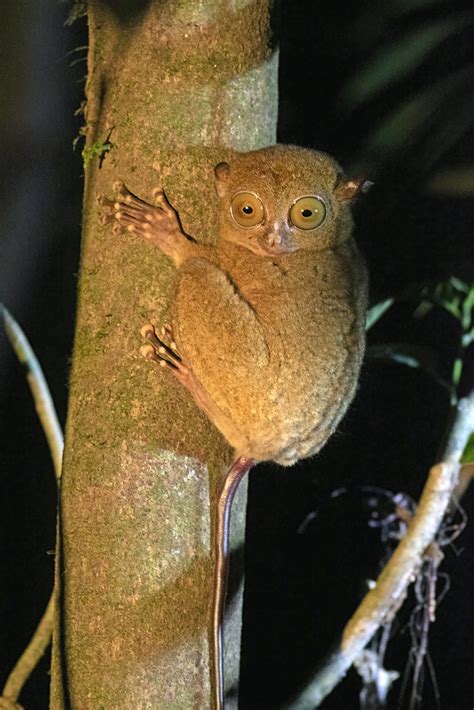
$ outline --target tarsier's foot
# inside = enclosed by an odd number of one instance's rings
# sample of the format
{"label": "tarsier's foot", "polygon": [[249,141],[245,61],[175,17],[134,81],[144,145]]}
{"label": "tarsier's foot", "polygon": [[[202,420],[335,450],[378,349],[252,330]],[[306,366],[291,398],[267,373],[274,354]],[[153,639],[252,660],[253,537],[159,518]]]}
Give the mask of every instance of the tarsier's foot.
{"label": "tarsier's foot", "polygon": [[151,323],[147,323],[140,330],[141,335],[149,341],[149,345],[144,345],[140,350],[141,354],[148,359],[153,360],[163,367],[169,367],[176,371],[180,372],[184,377],[188,372],[188,368],[184,365],[174,340],[173,333],[171,325],[167,324],[163,325],[160,332],[160,336],[157,335],[155,328]]}
{"label": "tarsier's foot", "polygon": [[153,192],[154,204],[148,203],[129,191],[123,182],[116,182],[113,187],[114,191],[114,199],[111,200],[102,195],[98,198],[99,204],[105,208],[102,220],[104,224],[115,222],[114,234],[124,229],[139,236],[156,243],[164,252],[168,254],[167,246],[172,247],[174,239],[182,237],[183,233],[178,214],[170,204],[161,188],[157,188]]}

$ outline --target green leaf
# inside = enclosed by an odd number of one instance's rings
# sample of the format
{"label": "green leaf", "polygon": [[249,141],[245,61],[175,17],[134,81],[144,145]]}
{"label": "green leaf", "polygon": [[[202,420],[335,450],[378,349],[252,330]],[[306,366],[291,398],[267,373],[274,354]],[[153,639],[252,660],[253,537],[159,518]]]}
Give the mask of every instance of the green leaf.
{"label": "green leaf", "polygon": [[96,155],[100,158],[98,159],[102,161],[105,156],[114,146],[114,144],[108,140],[104,141],[99,140],[95,142],[91,145],[83,149],[82,154],[85,169]]}
{"label": "green leaf", "polygon": [[394,362],[408,367],[422,370],[431,376],[435,381],[452,395],[453,391],[452,385],[439,374],[438,356],[435,350],[429,347],[425,346],[414,345],[409,343],[390,343],[371,345],[367,348],[367,357],[390,362]]}
{"label": "green leaf", "polygon": [[375,324],[385,313],[392,305],[394,301],[394,298],[389,298],[376,304],[369,309],[368,308],[366,319],[366,332],[375,325]]}
{"label": "green leaf", "polygon": [[371,131],[366,140],[365,149],[378,153],[394,155],[399,151],[405,149],[408,141],[414,140],[425,131],[434,110],[451,109],[454,99],[459,93],[467,91],[474,67],[472,62],[440,79],[426,88],[405,96],[401,103],[389,114],[382,118],[381,123]]}
{"label": "green leaf", "polygon": [[427,187],[429,192],[443,197],[464,198],[472,198],[474,195],[474,167],[470,165],[468,166],[444,167],[437,171],[429,180]]}
{"label": "green leaf", "polygon": [[460,323],[464,336],[467,336],[466,340],[470,341],[471,333],[474,320],[474,284],[466,282],[457,277],[452,277],[447,280],[424,288],[422,292],[422,301],[415,311],[414,316],[418,318],[426,314],[430,302],[443,308],[451,314]]}
{"label": "green leaf", "polygon": [[460,358],[456,358],[453,365],[452,375],[453,383],[457,386],[459,385],[461,378],[463,366],[463,360]]}
{"label": "green leaf", "polygon": [[432,309],[434,305],[432,302],[424,298],[416,308],[413,314],[413,318],[420,319],[426,316]]}
{"label": "green leaf", "polygon": [[460,279],[460,278],[453,276],[448,279],[448,283],[457,290],[464,293],[469,293],[470,288],[468,284]]}
{"label": "green leaf", "polygon": [[409,74],[422,64],[427,55],[448,37],[468,24],[467,20],[472,19],[472,13],[463,14],[450,19],[435,20],[426,26],[415,29],[394,42],[383,50],[355,75],[342,91],[342,101],[351,107],[370,99],[378,92],[385,89],[389,84],[399,81],[405,75]]}
{"label": "green leaf", "polygon": [[474,299],[474,287],[468,291],[468,292],[466,297],[462,305],[462,321],[463,331],[465,332],[469,331],[473,321]]}
{"label": "green leaf", "polygon": [[368,356],[372,358],[386,360],[396,362],[414,368],[422,368],[431,372],[437,370],[437,356],[435,351],[431,348],[405,343],[390,343],[386,344],[378,344],[369,346],[368,351]]}
{"label": "green leaf", "polygon": [[474,328],[471,329],[471,330],[463,334],[461,341],[463,349],[464,348],[466,348],[474,342]]}
{"label": "green leaf", "polygon": [[461,464],[474,463],[474,433],[472,433],[469,438],[461,458]]}

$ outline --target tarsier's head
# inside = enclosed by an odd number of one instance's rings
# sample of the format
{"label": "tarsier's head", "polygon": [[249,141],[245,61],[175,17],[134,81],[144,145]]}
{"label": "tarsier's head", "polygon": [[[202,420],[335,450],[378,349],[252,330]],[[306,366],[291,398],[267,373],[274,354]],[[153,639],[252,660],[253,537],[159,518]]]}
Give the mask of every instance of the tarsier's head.
{"label": "tarsier's head", "polygon": [[371,183],[363,179],[347,180],[338,164],[326,154],[295,146],[277,145],[268,148],[236,155],[230,163],[219,163],[215,169],[217,193],[221,200],[221,214],[220,238],[240,245],[261,256],[280,256],[302,250],[322,250],[350,238],[352,223],[349,206],[357,193],[367,190]]}

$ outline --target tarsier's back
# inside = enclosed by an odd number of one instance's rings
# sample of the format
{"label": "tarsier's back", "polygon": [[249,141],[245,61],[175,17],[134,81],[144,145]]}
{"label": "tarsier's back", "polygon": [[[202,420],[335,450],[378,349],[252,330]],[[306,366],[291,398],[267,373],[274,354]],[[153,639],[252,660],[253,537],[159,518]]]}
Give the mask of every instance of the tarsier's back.
{"label": "tarsier's back", "polygon": [[217,166],[217,187],[221,202],[221,221],[218,245],[210,256],[197,254],[180,265],[174,302],[174,322],[177,345],[210,399],[205,410],[239,454],[258,460],[274,460],[287,466],[318,451],[336,427],[353,396],[363,353],[367,282],[365,268],[353,240],[349,201],[360,185],[344,181],[339,166],[327,155],[293,147],[275,147],[242,155],[229,165]]}

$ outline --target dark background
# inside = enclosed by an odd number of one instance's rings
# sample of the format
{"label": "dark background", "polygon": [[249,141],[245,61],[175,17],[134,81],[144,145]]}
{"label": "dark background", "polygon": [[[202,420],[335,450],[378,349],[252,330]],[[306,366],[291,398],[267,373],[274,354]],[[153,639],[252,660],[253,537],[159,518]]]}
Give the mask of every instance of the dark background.
{"label": "dark background", "polygon": [[[446,167],[474,168],[472,115],[474,107],[474,15],[469,3],[387,0],[363,5],[353,0],[346,3],[282,2],[279,140],[330,151],[353,175],[364,172],[377,184],[356,208],[357,236],[371,270],[371,303],[396,295],[397,303],[369,334],[370,343],[407,342],[434,347],[442,374],[449,376],[459,334],[457,323],[442,309],[434,309],[422,321],[412,318],[416,300],[406,298],[407,287],[456,275],[474,282],[473,182],[444,195],[428,189],[433,177]],[[289,470],[262,464],[250,475],[241,691],[241,710],[272,710],[291,695],[325,655],[365,591],[366,579],[375,577],[386,550],[379,529],[369,526],[371,497],[363,487],[404,492],[417,499],[440,442],[449,412],[449,397],[424,371],[367,358],[354,404],[336,434],[320,455]],[[84,19],[66,28],[67,5],[24,1],[4,3],[0,28],[3,73],[0,83],[1,127],[0,298],[23,326],[43,366],[61,418],[65,417],[79,255],[82,160],[71,144],[83,120],[73,115],[83,99],[87,34]],[[0,673],[5,677],[27,642],[49,598],[52,581],[55,513],[55,484],[49,456],[24,377],[2,333],[0,337],[0,565]],[[442,571],[450,576],[451,588],[439,607],[429,646],[443,710],[471,710],[474,700],[472,673],[473,621],[473,534],[470,525],[453,546],[447,546]],[[403,673],[411,644],[407,621],[415,603],[409,597],[389,647],[386,667]],[[48,658],[44,659],[20,698],[28,710],[48,708]],[[359,709],[357,676],[353,671],[321,707]],[[427,671],[422,709],[437,708],[430,675]],[[474,366],[468,365],[461,385],[464,392],[474,383]],[[469,490],[462,502],[468,516],[472,516],[474,497]],[[389,708],[399,707],[400,684],[391,691]]]}

